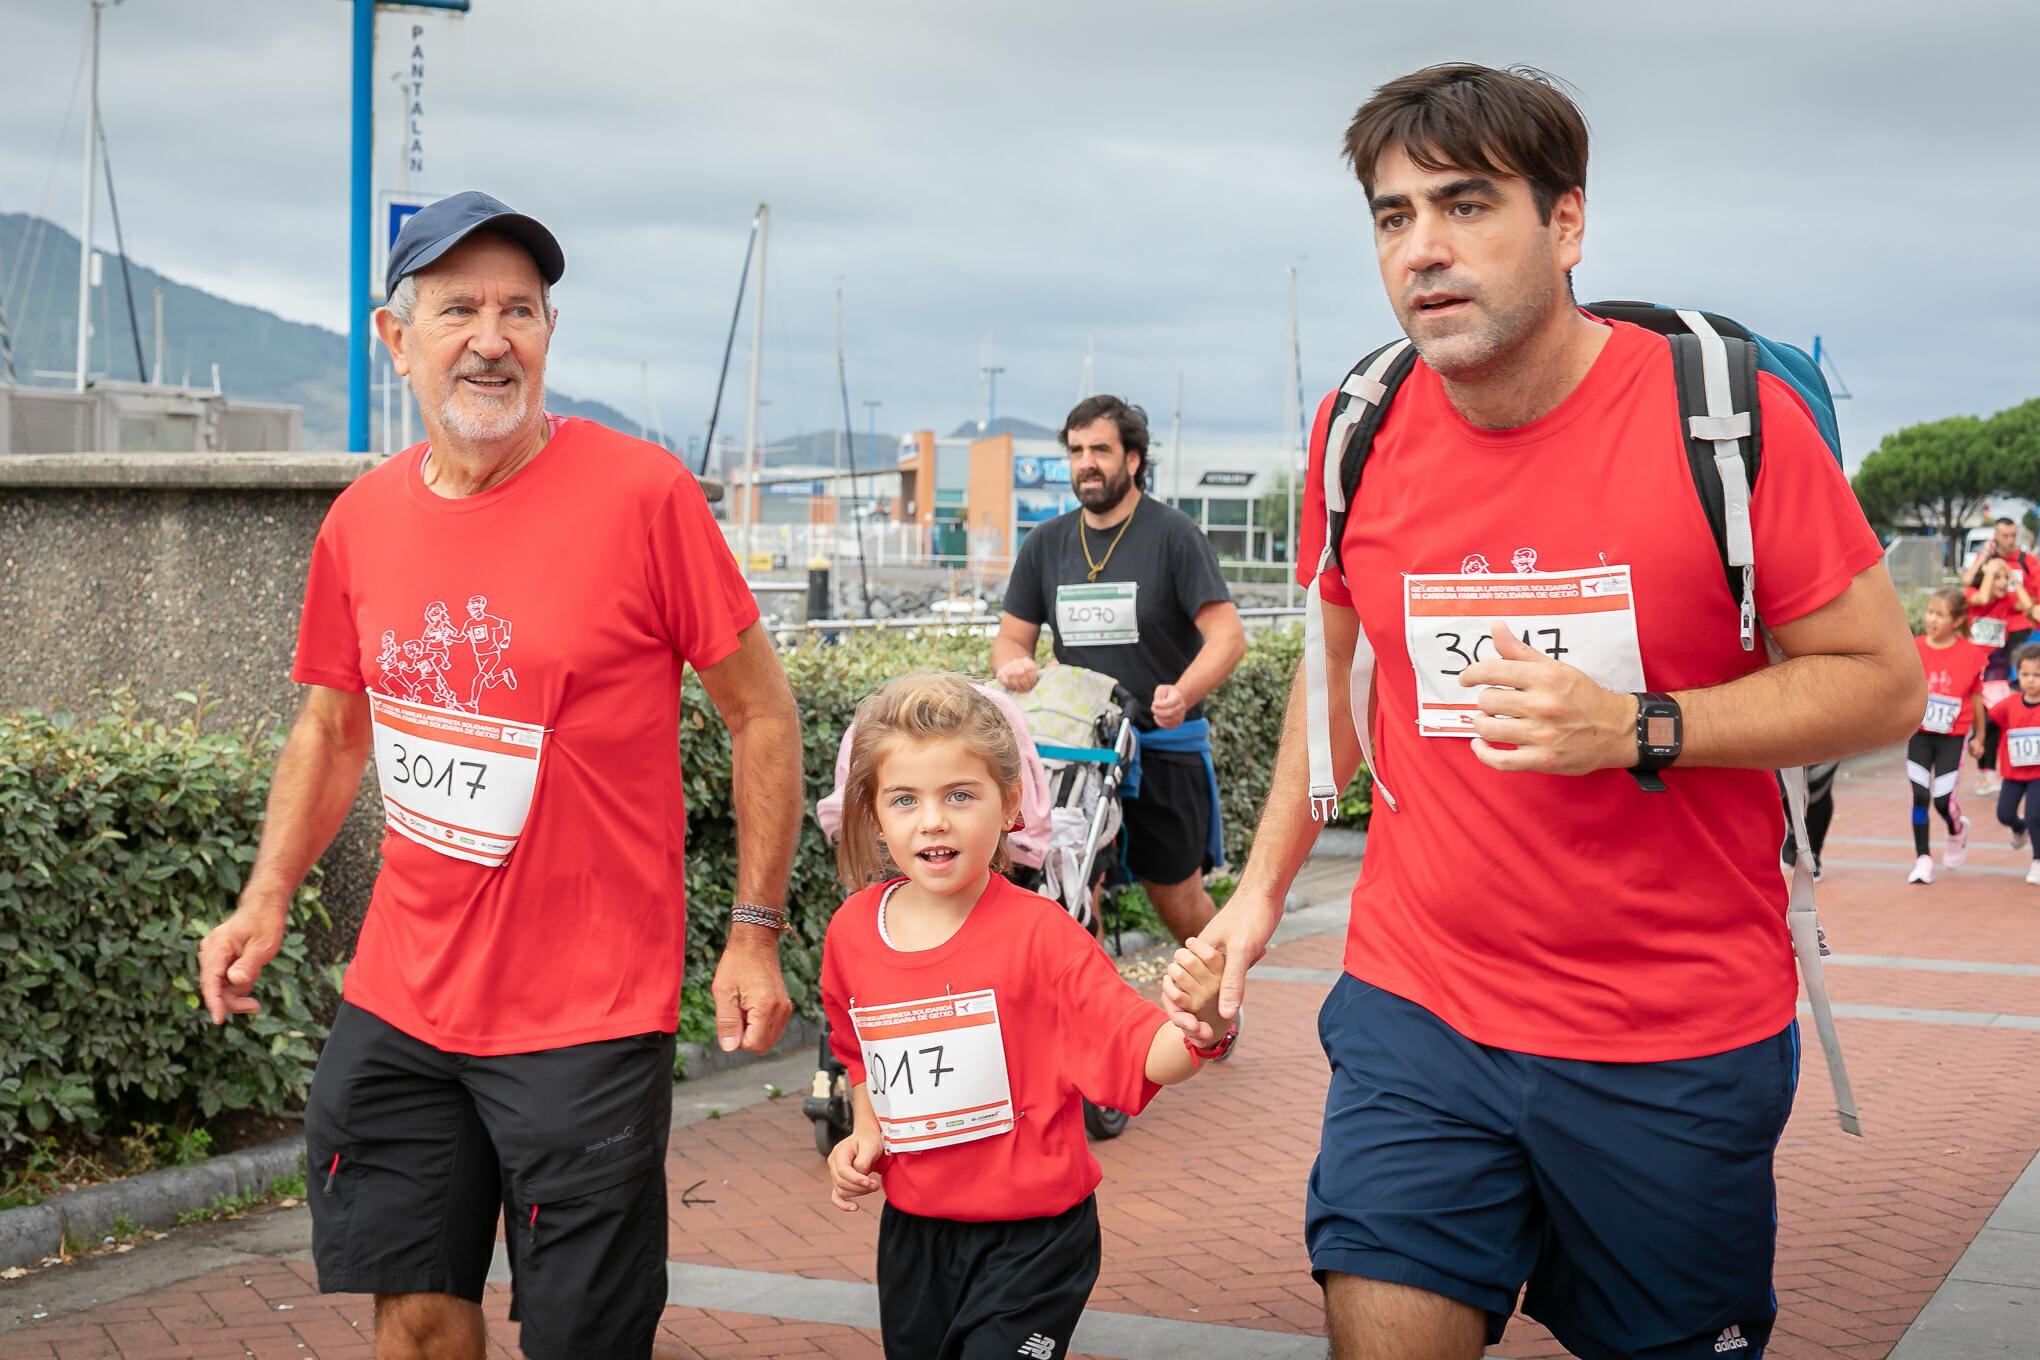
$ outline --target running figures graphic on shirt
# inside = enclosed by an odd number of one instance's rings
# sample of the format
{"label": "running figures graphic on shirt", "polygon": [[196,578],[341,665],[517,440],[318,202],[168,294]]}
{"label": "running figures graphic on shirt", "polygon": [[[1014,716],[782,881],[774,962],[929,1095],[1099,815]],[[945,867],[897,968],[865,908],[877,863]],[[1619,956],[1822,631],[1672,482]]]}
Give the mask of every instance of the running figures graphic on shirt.
{"label": "running figures graphic on shirt", "polygon": [[502,654],[511,644],[511,626],[508,621],[487,613],[487,598],[477,593],[466,601],[468,618],[458,630],[470,643],[478,672],[470,696],[470,707],[477,711],[482,690],[503,684],[514,691],[517,686],[515,671],[506,666],[499,668]]}
{"label": "running figures graphic on shirt", "polygon": [[[380,674],[379,687],[389,695],[453,710],[480,713],[480,697],[485,690],[500,686],[515,691],[518,682],[514,669],[504,663],[504,654],[512,645],[512,622],[488,612],[488,597],[478,593],[466,598],[466,617],[457,624],[445,602],[437,599],[426,605],[419,637],[399,643],[395,629],[383,629],[377,663]],[[475,669],[464,700],[447,680],[453,668],[454,645],[466,641]]]}
{"label": "running figures graphic on shirt", "polygon": [[[380,673],[369,693],[378,777],[390,829],[442,854],[491,867],[506,863],[528,819],[546,733],[542,725],[479,716],[482,693],[495,687],[517,689],[516,672],[503,662],[513,634],[509,620],[489,613],[487,596],[477,593],[466,598],[466,618],[457,623],[443,600],[426,604],[420,636],[400,643],[395,629],[382,630],[377,663]],[[463,700],[449,681],[462,640],[474,660],[468,698]]]}

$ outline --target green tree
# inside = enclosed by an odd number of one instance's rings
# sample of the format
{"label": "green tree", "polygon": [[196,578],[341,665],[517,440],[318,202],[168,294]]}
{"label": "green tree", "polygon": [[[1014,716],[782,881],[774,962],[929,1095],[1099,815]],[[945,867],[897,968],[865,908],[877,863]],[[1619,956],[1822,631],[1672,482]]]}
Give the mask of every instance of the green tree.
{"label": "green tree", "polygon": [[1963,533],[1993,495],[2014,494],[2020,486],[2032,487],[2006,453],[2012,425],[2001,428],[1975,417],[1957,416],[1905,427],[1887,436],[1857,470],[1851,484],[1870,523],[1884,530],[1909,525],[1931,529],[1942,535],[1950,569],[1956,569]]}
{"label": "green tree", "polygon": [[2035,398],[1999,412],[1984,422],[1987,436],[1992,444],[2009,492],[2029,500],[2040,501],[2040,398]]}

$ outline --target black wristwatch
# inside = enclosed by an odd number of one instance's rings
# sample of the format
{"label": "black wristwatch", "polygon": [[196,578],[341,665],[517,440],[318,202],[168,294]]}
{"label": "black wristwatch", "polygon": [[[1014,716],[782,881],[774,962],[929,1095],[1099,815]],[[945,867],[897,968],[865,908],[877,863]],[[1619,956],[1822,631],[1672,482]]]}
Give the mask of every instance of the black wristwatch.
{"label": "black wristwatch", "polygon": [[1663,792],[1666,786],[1656,773],[1674,763],[1680,755],[1682,747],[1682,715],[1678,703],[1667,694],[1652,692],[1636,693],[1638,704],[1636,724],[1637,763],[1629,770],[1641,789],[1650,792]]}

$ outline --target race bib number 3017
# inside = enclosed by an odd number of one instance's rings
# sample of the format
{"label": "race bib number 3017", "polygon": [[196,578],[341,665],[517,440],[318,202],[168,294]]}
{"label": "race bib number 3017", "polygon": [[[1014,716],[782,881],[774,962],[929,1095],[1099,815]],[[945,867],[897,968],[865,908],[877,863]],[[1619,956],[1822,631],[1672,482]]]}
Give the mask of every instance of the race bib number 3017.
{"label": "race bib number 3017", "polygon": [[1010,1131],[1015,1123],[995,993],[987,989],[895,1004],[851,1008],[850,1015],[865,1062],[867,1090],[888,1152],[919,1151],[982,1139]]}
{"label": "race bib number 3017", "polygon": [[544,745],[544,727],[395,699],[369,691],[378,779],[389,828],[442,854],[492,867],[504,864],[516,846],[529,815]]}
{"label": "race bib number 3017", "polygon": [[1532,649],[1579,669],[1604,688],[1618,692],[1645,691],[1630,568],[1604,566],[1580,571],[1518,574],[1410,575],[1405,577],[1406,641],[1417,681],[1418,725],[1423,736],[1472,738],[1480,689],[1463,687],[1457,678],[1476,662],[1497,659],[1492,629],[1501,623]]}

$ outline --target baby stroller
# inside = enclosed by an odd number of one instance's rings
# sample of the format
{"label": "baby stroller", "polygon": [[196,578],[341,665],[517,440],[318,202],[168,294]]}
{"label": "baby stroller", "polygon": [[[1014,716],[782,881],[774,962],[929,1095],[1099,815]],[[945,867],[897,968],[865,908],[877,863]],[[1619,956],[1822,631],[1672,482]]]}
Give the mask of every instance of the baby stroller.
{"label": "baby stroller", "polygon": [[[1048,666],[1034,690],[1017,696],[992,683],[978,686],[1008,715],[1022,752],[1022,829],[1008,836],[1013,865],[1007,875],[1014,883],[1055,901],[1088,930],[1099,929],[1092,897],[1104,875],[1105,853],[1117,837],[1121,822],[1118,792],[1134,752],[1134,729],[1126,713],[1128,696],[1108,677],[1075,667]],[[818,1042],[818,1068],[802,1111],[813,1122],[816,1150],[824,1157],[853,1129],[846,1068],[834,1057],[826,1025]],[[846,729],[839,748],[834,790],[817,805],[816,817],[832,844],[841,828],[842,783],[847,773],[852,733]],[[1119,1137],[1130,1120],[1125,1112],[1096,1106],[1084,1101],[1085,1130],[1096,1140]]]}

